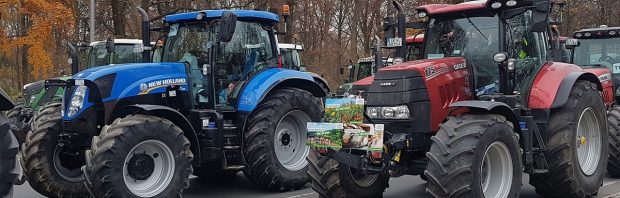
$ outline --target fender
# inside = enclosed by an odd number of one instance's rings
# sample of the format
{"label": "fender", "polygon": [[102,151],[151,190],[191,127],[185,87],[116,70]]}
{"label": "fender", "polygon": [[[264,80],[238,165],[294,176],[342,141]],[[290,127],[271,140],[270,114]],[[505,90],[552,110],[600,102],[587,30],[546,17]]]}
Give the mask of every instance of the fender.
{"label": "fender", "polygon": [[466,101],[461,101],[452,103],[449,107],[453,108],[456,107],[466,107],[471,109],[471,111],[480,111],[480,110],[491,113],[502,115],[509,121],[513,123],[514,130],[519,133],[521,133],[521,130],[518,117],[516,116],[514,112],[509,106],[504,103],[491,101],[468,100]]}
{"label": "fender", "polygon": [[325,97],[327,94],[309,73],[292,70],[279,68],[270,68],[261,72],[255,76],[246,84],[241,93],[239,99],[237,110],[244,112],[252,112],[256,107],[271,91],[286,87],[292,87],[305,90],[311,93],[316,97]]}
{"label": "fender", "polygon": [[327,89],[324,91],[328,92],[325,94],[330,95],[328,94],[332,91],[331,90],[327,82],[324,78],[317,74],[312,72],[305,72],[309,74],[313,77],[313,78],[315,82],[320,83],[321,83],[324,88]]}
{"label": "fender", "polygon": [[602,86],[596,75],[593,74],[586,71],[580,67],[572,64],[553,62],[548,62],[540,69],[533,82],[528,101],[528,108],[533,109],[548,109],[560,107],[566,103],[572,87],[577,80],[587,80],[596,83],[602,92]]}
{"label": "fender", "polygon": [[[191,162],[196,166],[200,166],[201,158],[200,149],[200,145],[196,133],[194,129],[189,121],[183,114],[176,110],[166,106],[156,105],[151,105],[138,104],[134,105],[130,105],[125,107],[126,113],[128,113],[132,110],[138,110],[138,112],[146,112],[149,114],[158,116],[169,120],[182,129],[186,138],[191,142],[190,149],[194,155],[194,160]],[[136,113],[135,111],[132,113]]]}
{"label": "fender", "polygon": [[602,92],[602,85],[597,76],[591,73],[581,72],[572,72],[567,75],[562,81],[559,87],[556,95],[550,108],[556,108],[564,106],[568,100],[571,91],[575,83],[579,80],[585,80],[590,81],[597,84],[598,90]]}

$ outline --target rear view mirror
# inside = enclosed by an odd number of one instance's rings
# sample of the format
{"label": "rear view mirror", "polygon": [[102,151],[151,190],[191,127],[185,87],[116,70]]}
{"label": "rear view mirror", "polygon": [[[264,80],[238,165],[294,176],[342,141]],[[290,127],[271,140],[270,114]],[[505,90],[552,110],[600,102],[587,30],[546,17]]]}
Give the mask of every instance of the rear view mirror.
{"label": "rear view mirror", "polygon": [[115,50],[115,44],[113,39],[108,38],[106,42],[106,49],[108,53],[113,53]]}
{"label": "rear view mirror", "polygon": [[220,30],[218,37],[220,41],[225,42],[229,42],[232,38],[235,31],[237,19],[237,16],[232,12],[230,11],[226,11],[222,14]]}
{"label": "rear view mirror", "polygon": [[339,69],[340,74],[343,75],[344,75],[344,69],[345,68],[341,67]]}
{"label": "rear view mirror", "polygon": [[533,25],[530,30],[532,32],[544,32],[548,30],[549,20],[549,12],[551,12],[551,4],[550,0],[534,0],[533,19]]}

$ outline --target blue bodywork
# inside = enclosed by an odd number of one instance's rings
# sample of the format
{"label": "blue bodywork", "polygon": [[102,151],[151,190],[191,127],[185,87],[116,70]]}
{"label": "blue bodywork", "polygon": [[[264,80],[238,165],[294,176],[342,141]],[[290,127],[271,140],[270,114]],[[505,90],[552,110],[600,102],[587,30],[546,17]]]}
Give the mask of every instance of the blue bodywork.
{"label": "blue bodywork", "polygon": [[240,97],[238,106],[237,110],[241,111],[250,112],[254,110],[258,104],[267,93],[280,82],[291,79],[296,79],[307,80],[310,82],[314,82],[313,77],[307,73],[294,70],[285,69],[279,68],[271,68],[261,72],[252,78],[250,82],[246,86],[242,92]]}
{"label": "blue bodywork", "polygon": [[184,13],[169,15],[164,18],[165,23],[175,23],[185,21],[197,21],[196,16],[200,13],[206,14],[206,19],[209,20],[220,18],[225,11],[230,11],[236,14],[238,19],[243,20],[268,22],[277,23],[279,22],[279,16],[275,14],[267,12],[262,11],[242,10],[207,10],[203,11],[200,11]]}
{"label": "blue bodywork", "polygon": [[[140,63],[136,64],[128,64],[104,66],[85,70],[75,75],[72,79],[77,80],[81,80],[94,81],[104,76],[111,74],[116,74],[116,76],[110,96],[106,98],[102,98],[102,102],[106,102],[139,95],[159,93],[165,92],[165,85],[180,85],[181,91],[188,90],[187,80],[187,76],[184,63]],[[74,117],[78,115],[83,111],[94,105],[86,99],[82,108]],[[65,115],[64,119],[71,119]],[[85,93],[88,96],[90,89]],[[166,82],[162,81],[169,80]]]}

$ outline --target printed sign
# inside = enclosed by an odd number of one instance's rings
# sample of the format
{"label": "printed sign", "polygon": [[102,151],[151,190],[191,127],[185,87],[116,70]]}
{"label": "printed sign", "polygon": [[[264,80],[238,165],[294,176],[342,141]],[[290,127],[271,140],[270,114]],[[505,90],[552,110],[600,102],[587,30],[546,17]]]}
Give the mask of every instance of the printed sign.
{"label": "printed sign", "polygon": [[371,151],[382,151],[383,147],[384,125],[380,124],[375,125],[371,124],[353,124],[331,123],[311,123],[307,123],[307,145],[313,148],[329,148],[337,150],[342,149],[351,149]]}
{"label": "printed sign", "polygon": [[325,121],[332,123],[363,123],[364,107],[364,99],[352,98],[340,98],[338,99],[326,99],[325,104]]}
{"label": "printed sign", "polygon": [[620,63],[616,63],[614,64],[613,65],[613,74],[620,74]]}
{"label": "printed sign", "polygon": [[394,37],[396,38],[391,38],[387,39],[387,47],[398,47],[402,46],[402,38],[398,37]]}
{"label": "printed sign", "polygon": [[308,122],[307,125],[307,145],[312,148],[327,148],[338,149],[342,148],[343,124],[341,123],[318,123]]}

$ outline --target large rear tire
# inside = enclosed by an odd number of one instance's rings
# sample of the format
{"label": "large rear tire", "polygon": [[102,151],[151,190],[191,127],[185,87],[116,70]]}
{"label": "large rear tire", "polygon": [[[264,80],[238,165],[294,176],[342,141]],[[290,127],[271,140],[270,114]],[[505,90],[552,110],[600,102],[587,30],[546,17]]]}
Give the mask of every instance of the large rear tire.
{"label": "large rear tire", "polygon": [[449,118],[447,122],[441,125],[439,132],[432,138],[433,142],[430,150],[426,155],[429,160],[425,174],[428,180],[426,191],[435,197],[448,197],[452,198],[471,197],[492,197],[497,198],[518,197],[520,192],[522,175],[521,162],[521,150],[517,135],[513,130],[513,124],[500,115],[487,114],[489,115],[463,115]]}
{"label": "large rear tire", "polygon": [[357,171],[328,157],[319,155],[316,151],[311,151],[307,159],[310,165],[308,173],[311,179],[312,188],[322,197],[327,198],[373,198],[382,197],[383,193],[388,186],[389,179],[388,175],[379,174],[367,175]]}
{"label": "large rear tire", "polygon": [[67,146],[62,147],[58,145],[58,141],[59,135],[62,131],[61,122],[62,122],[60,113],[61,107],[61,103],[49,103],[43,107],[39,112],[37,118],[34,122],[35,128],[26,138],[22,152],[22,156],[24,172],[29,183],[33,189],[45,196],[52,197],[86,197],[88,194],[82,183],[84,178],[80,168],[84,164],[83,157],[83,152],[74,150]]}
{"label": "large rear tire", "polygon": [[309,180],[307,175],[308,165],[306,158],[310,150],[306,143],[306,122],[319,121],[324,111],[320,100],[307,91],[293,88],[288,88],[275,91],[260,103],[248,119],[248,126],[244,136],[244,152],[248,166],[244,173],[247,177],[257,183],[260,187],[272,190],[283,191],[302,188]]}
{"label": "large rear tire", "polygon": [[536,189],[537,193],[547,197],[594,197],[602,184],[608,157],[608,150],[607,125],[605,121],[605,107],[601,96],[597,90],[597,85],[588,81],[577,81],[572,89],[566,105],[552,111],[547,129],[548,139],[545,155],[550,169],[548,174],[531,175],[530,182]]}
{"label": "large rear tire", "polygon": [[620,106],[615,106],[608,112],[608,119],[609,141],[609,160],[607,166],[607,171],[610,176],[616,178],[620,178]]}
{"label": "large rear tire", "polygon": [[18,175],[19,169],[16,163],[16,154],[18,153],[19,147],[16,139],[11,132],[9,123],[1,123],[7,120],[4,116],[3,112],[0,112],[0,177],[0,197],[11,197],[11,191],[15,180]]}
{"label": "large rear tire", "polygon": [[23,115],[22,111],[24,107],[23,108],[23,104],[17,104],[14,108],[8,111],[6,115],[8,117],[11,130],[14,134],[14,135],[17,139],[20,145],[25,141],[26,136],[29,131],[29,121],[30,119]]}
{"label": "large rear tire", "polygon": [[192,172],[191,162],[194,156],[190,150],[190,142],[183,134],[182,130],[170,121],[159,117],[138,114],[117,119],[110,125],[104,127],[99,136],[93,137],[91,149],[86,151],[86,162],[87,185],[95,197],[181,197],[182,192],[189,187],[189,177]]}

